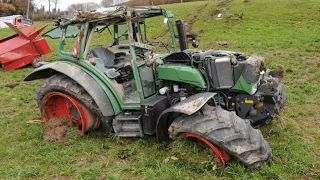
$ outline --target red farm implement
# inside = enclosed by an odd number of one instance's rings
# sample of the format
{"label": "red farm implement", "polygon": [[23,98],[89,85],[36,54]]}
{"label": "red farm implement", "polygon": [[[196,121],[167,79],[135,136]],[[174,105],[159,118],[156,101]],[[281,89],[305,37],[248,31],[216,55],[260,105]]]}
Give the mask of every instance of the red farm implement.
{"label": "red farm implement", "polygon": [[20,30],[10,23],[6,23],[10,28],[17,33],[13,35],[0,40],[0,67],[5,70],[14,70],[29,64],[42,55],[47,54],[51,52],[51,50],[48,44],[45,39],[44,39],[39,36],[42,31],[48,26],[46,25],[37,30],[33,32],[31,31],[38,25],[36,24],[32,25],[21,30]]}

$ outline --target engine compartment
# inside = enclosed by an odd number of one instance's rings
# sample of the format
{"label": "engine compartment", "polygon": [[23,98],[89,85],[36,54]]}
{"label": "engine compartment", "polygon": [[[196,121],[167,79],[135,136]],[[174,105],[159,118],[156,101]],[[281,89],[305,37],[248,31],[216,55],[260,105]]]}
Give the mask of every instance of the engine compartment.
{"label": "engine compartment", "polygon": [[260,72],[266,70],[263,61],[263,57],[253,56],[248,57],[239,52],[225,51],[216,50],[202,51],[197,51],[188,49],[182,52],[173,53],[163,59],[164,63],[175,63],[189,65],[196,67],[201,72],[209,86],[209,90],[229,89],[235,86],[241,75],[243,76],[247,83],[251,84],[258,83],[260,76]]}

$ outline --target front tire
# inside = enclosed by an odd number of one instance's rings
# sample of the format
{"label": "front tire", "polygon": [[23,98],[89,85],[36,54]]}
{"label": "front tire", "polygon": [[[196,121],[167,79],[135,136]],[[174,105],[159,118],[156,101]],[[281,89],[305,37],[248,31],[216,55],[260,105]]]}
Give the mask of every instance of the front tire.
{"label": "front tire", "polygon": [[224,110],[220,107],[216,107],[215,109],[201,111],[189,116],[183,114],[176,118],[170,126],[169,128],[170,138],[176,139],[184,133],[190,133],[198,135],[209,141],[209,142],[225,151],[230,155],[234,157],[248,167],[252,168],[269,163],[271,163],[272,157],[272,153],[268,143],[264,139],[260,131],[252,127],[249,120],[242,119],[233,112]]}

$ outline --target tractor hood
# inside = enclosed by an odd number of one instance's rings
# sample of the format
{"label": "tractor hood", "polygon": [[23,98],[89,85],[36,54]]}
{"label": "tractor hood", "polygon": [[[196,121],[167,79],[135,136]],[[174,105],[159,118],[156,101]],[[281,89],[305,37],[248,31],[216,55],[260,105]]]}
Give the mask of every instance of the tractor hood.
{"label": "tractor hood", "polygon": [[157,79],[175,81],[194,85],[201,88],[206,88],[206,84],[204,79],[200,72],[197,68],[190,66],[179,64],[162,64],[164,65],[159,65],[156,69],[157,75]]}

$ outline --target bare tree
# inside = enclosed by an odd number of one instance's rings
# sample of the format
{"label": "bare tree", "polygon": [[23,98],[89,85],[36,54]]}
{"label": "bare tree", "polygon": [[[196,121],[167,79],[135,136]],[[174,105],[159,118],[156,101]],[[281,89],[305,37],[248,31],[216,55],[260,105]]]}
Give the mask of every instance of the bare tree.
{"label": "bare tree", "polygon": [[99,4],[98,4],[94,2],[89,2],[84,4],[86,4],[86,11],[93,11],[99,8],[100,7]]}
{"label": "bare tree", "polygon": [[99,4],[98,4],[94,2],[89,2],[85,3],[78,3],[70,5],[68,9],[75,11],[92,11],[97,9],[98,7],[99,9]]}
{"label": "bare tree", "polygon": [[48,11],[50,15],[51,11],[51,7],[52,3],[51,5],[52,1],[53,0],[47,0],[48,4]]}
{"label": "bare tree", "polygon": [[54,6],[54,11],[55,9],[54,13],[58,12],[57,11],[57,9],[58,3],[61,1],[59,0],[52,0],[52,2]]}
{"label": "bare tree", "polygon": [[102,0],[101,3],[102,6],[105,7],[109,7],[114,4],[114,0]]}
{"label": "bare tree", "polygon": [[75,11],[85,11],[86,8],[85,7],[84,3],[75,3],[77,4],[72,4],[70,5],[70,9],[74,10]]}

